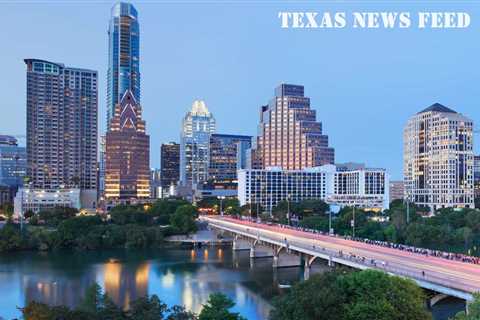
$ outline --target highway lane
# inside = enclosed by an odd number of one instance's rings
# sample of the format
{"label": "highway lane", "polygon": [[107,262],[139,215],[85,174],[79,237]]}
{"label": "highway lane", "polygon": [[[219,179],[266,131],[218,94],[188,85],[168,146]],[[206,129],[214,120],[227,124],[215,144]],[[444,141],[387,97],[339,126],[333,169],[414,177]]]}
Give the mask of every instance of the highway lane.
{"label": "highway lane", "polygon": [[[254,235],[259,234],[263,237],[278,241],[283,241],[287,239],[286,243],[317,252],[331,254],[338,257],[341,250],[343,256],[365,257],[365,261],[357,261],[361,264],[401,275],[408,276],[421,281],[427,281],[470,293],[480,291],[480,266],[468,263],[431,256],[426,256],[421,254],[344,239],[331,236],[316,234],[293,229],[283,228],[273,225],[265,225],[243,220],[232,219],[227,217],[207,217],[213,221],[240,230],[247,231]],[[370,263],[371,259],[375,260],[375,266]],[[326,247],[326,251],[321,249]]]}

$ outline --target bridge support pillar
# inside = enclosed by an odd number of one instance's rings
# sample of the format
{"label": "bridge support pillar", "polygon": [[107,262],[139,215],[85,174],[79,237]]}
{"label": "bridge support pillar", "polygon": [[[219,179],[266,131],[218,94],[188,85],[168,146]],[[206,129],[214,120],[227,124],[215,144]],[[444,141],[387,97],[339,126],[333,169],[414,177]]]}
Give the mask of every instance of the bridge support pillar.
{"label": "bridge support pillar", "polygon": [[312,256],[305,254],[304,256],[303,254],[304,270],[304,280],[308,280],[310,276],[311,268],[314,261],[317,257],[316,256]]}
{"label": "bridge support pillar", "polygon": [[[430,308],[432,307],[439,302],[444,299],[448,297],[448,295],[440,293],[439,293],[435,295],[428,300],[428,305]],[[467,304],[465,305],[468,305],[468,301]]]}
{"label": "bridge support pillar", "polygon": [[250,242],[241,238],[237,236],[235,236],[233,240],[232,246],[232,250],[236,251],[245,250],[250,250],[251,246]]}
{"label": "bridge support pillar", "polygon": [[302,266],[301,256],[294,253],[289,253],[285,251],[287,250],[281,250],[285,248],[283,247],[274,247],[273,252],[273,265],[272,263],[273,268],[277,268],[296,267]]}

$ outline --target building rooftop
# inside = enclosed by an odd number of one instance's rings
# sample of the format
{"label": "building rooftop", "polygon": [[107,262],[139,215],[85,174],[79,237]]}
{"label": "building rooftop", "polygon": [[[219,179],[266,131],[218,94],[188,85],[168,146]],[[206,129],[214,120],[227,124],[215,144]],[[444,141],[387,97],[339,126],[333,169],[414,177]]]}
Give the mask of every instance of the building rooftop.
{"label": "building rooftop", "polygon": [[453,113],[457,113],[457,112],[439,103],[435,103],[429,107],[419,112],[418,113],[418,114],[428,112],[434,112]]}

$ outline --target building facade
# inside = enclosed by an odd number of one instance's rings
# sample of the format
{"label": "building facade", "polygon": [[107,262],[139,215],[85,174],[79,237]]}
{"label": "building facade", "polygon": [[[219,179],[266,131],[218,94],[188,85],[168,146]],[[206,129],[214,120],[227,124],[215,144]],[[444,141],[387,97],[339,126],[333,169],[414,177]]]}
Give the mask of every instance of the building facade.
{"label": "building facade", "polygon": [[404,182],[403,180],[400,180],[396,181],[390,181],[389,192],[390,197],[390,201],[399,200],[404,200],[405,187]]}
{"label": "building facade", "polygon": [[43,210],[48,210],[57,207],[66,207],[79,209],[82,207],[81,200],[80,189],[73,188],[71,189],[44,190],[40,189],[36,189],[20,188],[15,197],[14,210],[14,215],[18,217],[22,216],[25,212],[30,211],[37,213]]}
{"label": "building facade", "polygon": [[126,91],[130,90],[138,104],[140,101],[140,54],[139,49],[140,45],[140,34],[137,9],[129,3],[119,2],[112,7],[110,21],[108,31],[109,46],[108,57],[108,65],[107,102],[107,128],[109,128],[111,119],[114,115],[116,106],[120,101]]}
{"label": "building facade", "polygon": [[269,212],[280,202],[288,199],[293,202],[299,202],[310,199],[319,199],[331,204],[342,206],[352,206],[377,211],[387,209],[389,205],[388,184],[388,176],[384,169],[377,169],[367,168],[352,170],[340,170],[334,165],[324,165],[319,167],[308,168],[301,170],[283,170],[279,167],[272,167],[265,169],[251,169],[239,170],[238,175],[239,182],[238,191],[238,197],[241,205],[260,205],[264,211]]}
{"label": "building facade", "polygon": [[478,155],[474,157],[474,191],[475,207],[478,208],[480,207],[480,155],[479,157]]}
{"label": "building facade", "polygon": [[281,167],[286,170],[300,170],[304,168],[313,167],[334,163],[334,149],[329,147],[328,136],[322,133],[322,123],[316,120],[316,111],[310,108],[310,98],[304,96],[304,87],[299,85],[281,84],[275,90],[275,97],[266,105],[261,107],[257,146],[252,157],[261,163],[262,168],[273,166]]}
{"label": "building facade", "polygon": [[149,154],[149,137],[146,133],[146,125],[144,120],[142,120],[142,108],[137,102],[132,92],[127,90],[121,100],[116,106],[114,116],[111,121],[109,130],[106,136],[105,196],[106,201],[114,201],[119,200],[121,202],[138,199],[145,199],[150,197],[150,177]]}
{"label": "building facade", "polygon": [[92,70],[66,67],[62,64],[36,59],[24,59],[27,66],[27,175],[32,189],[54,190],[62,188],[77,188],[81,190],[82,204],[86,207],[95,207],[97,188],[97,129],[98,109],[97,72]]}
{"label": "building facade", "polygon": [[180,145],[174,142],[163,144],[161,146],[161,182],[162,192],[165,196],[171,194],[171,189],[176,187],[180,178]]}
{"label": "building facade", "polygon": [[180,141],[180,181],[183,186],[195,188],[197,185],[207,181],[208,176],[210,145],[210,135],[216,132],[216,123],[214,117],[209,111],[204,101],[196,100],[193,104],[191,110],[186,115],[183,120]]}
{"label": "building facade", "polygon": [[213,134],[210,137],[209,175],[209,178],[212,182],[221,184],[228,183],[226,184],[236,183],[237,179],[237,170],[246,168],[246,151],[251,148],[251,143],[252,137],[243,135]]}
{"label": "building facade", "polygon": [[474,159],[473,150],[473,123],[470,119],[443,105],[437,103],[414,115],[409,119],[404,129],[404,170],[405,196],[407,200],[415,203],[420,206],[429,207],[432,211],[446,207],[463,208],[470,208],[474,207],[473,164]]}
{"label": "building facade", "polygon": [[17,138],[10,136],[0,135],[0,185],[10,187],[17,188],[23,185],[23,182],[26,175],[27,163],[26,151],[25,147],[18,146]]}

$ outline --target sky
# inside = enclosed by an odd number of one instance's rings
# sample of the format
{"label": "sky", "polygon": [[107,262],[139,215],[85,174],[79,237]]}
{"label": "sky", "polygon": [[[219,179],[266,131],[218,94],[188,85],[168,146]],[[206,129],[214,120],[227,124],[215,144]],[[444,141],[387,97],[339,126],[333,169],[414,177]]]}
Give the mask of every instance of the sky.
{"label": "sky", "polygon": [[[305,91],[334,148],[337,162],[364,162],[367,166],[386,168],[393,179],[402,179],[403,127],[409,117],[436,102],[443,104],[471,118],[479,130],[480,110],[479,103],[480,3],[437,1],[388,1],[380,3],[373,1],[314,2],[304,1],[131,1],[138,10],[140,26],[140,55],[141,89],[143,113],[151,139],[151,168],[159,168],[161,143],[179,140],[182,119],[195,99],[203,99],[216,119],[218,133],[256,135],[259,118],[259,108],[273,97],[274,88],[282,82],[305,85]],[[26,128],[26,79],[24,58],[36,58],[63,63],[68,66],[92,69],[99,71],[99,126],[102,133],[105,127],[108,38],[107,31],[113,1],[0,1],[0,67],[3,72],[0,81],[1,103],[0,134],[24,135]],[[466,11],[471,17],[470,27],[463,29],[353,29],[350,24],[342,29],[282,29],[278,11],[352,12],[357,11],[408,11],[415,15],[419,11]],[[480,150],[476,143],[475,152]]]}

